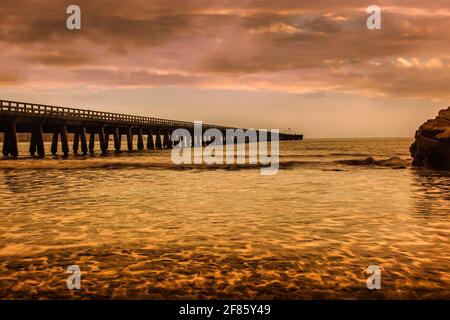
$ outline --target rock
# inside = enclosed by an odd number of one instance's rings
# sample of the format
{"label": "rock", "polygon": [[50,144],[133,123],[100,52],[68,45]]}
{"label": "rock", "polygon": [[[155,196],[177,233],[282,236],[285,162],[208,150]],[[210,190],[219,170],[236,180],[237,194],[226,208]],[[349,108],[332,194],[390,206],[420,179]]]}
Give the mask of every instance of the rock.
{"label": "rock", "polygon": [[428,121],[422,125],[416,133],[415,138],[415,142],[411,145],[410,150],[413,160],[413,166],[421,167],[444,170],[450,170],[450,107],[440,111],[438,116],[434,119]]}

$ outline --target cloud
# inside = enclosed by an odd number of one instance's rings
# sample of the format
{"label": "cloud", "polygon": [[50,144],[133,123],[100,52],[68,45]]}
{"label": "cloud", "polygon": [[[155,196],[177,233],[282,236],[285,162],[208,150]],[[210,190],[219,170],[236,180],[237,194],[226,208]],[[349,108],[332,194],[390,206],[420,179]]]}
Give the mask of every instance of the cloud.
{"label": "cloud", "polygon": [[170,86],[282,91],[293,93],[323,92],[333,90],[371,95],[436,98],[450,97],[450,92],[445,84],[450,80],[448,69],[450,58],[447,46],[450,39],[450,10],[444,9],[446,2],[440,0],[427,3],[416,0],[405,2],[382,0],[378,4],[382,10],[382,31],[369,31],[366,27],[366,12],[360,1],[332,1],[318,0],[313,2],[248,0],[239,1],[223,0],[208,1],[192,0],[182,2],[175,0],[130,0],[125,2],[115,0],[77,1],[82,10],[82,31],[70,32],[65,27],[67,1],[49,0],[44,2],[3,0],[0,9],[0,43],[11,50],[0,50],[0,61],[8,61],[8,68],[22,77],[9,77],[2,84],[50,85],[68,87],[81,83],[87,86],[137,87]]}
{"label": "cloud", "polygon": [[397,60],[397,65],[403,67],[409,68],[414,66],[414,63],[411,62],[406,59],[405,59],[401,57],[400,56]]}
{"label": "cloud", "polygon": [[69,50],[42,50],[35,53],[33,53],[27,56],[29,61],[33,63],[39,63],[50,66],[60,66],[58,67],[70,66],[83,65],[93,60],[92,58],[88,53]]}
{"label": "cloud", "polygon": [[443,62],[440,58],[431,58],[427,60],[421,60],[415,57],[414,57],[409,60],[406,59],[400,56],[397,60],[397,64],[396,64],[398,67],[413,68],[413,67],[418,68],[426,68],[437,69],[444,68],[445,66]]}
{"label": "cloud", "polygon": [[293,26],[283,23],[274,23],[269,26],[265,27],[259,27],[254,29],[250,29],[249,32],[253,34],[275,33],[288,34],[292,34],[301,33],[302,29],[297,28]]}
{"label": "cloud", "polygon": [[0,74],[0,85],[5,86],[9,86],[19,84],[21,83],[21,77],[13,72],[4,70],[2,70],[2,72]]}

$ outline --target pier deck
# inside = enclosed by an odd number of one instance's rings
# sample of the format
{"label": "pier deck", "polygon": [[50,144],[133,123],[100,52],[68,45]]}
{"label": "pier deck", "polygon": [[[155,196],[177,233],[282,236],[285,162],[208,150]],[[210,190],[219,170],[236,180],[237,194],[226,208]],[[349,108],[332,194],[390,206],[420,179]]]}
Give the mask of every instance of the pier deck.
{"label": "pier deck", "polygon": [[[148,136],[146,146],[148,150],[174,147],[171,137],[173,130],[180,128],[193,131],[194,123],[190,122],[149,117],[54,106],[4,100],[0,100],[0,132],[4,133],[2,152],[4,156],[18,157],[17,133],[31,133],[29,153],[33,156],[37,153],[40,158],[45,156],[43,133],[53,133],[51,151],[55,156],[58,151],[58,139],[61,138],[61,146],[64,156],[68,156],[69,152],[68,134],[73,134],[73,152],[77,154],[81,144],[81,153],[86,154],[94,151],[95,138],[98,137],[102,153],[107,153],[111,134],[114,139],[114,148],[116,152],[120,152],[122,135],[126,135],[128,151],[133,151],[133,136],[138,136],[137,149],[144,150],[144,135]],[[280,133],[279,140],[303,140],[303,135]],[[202,124],[204,130],[216,128],[223,132],[228,129],[245,129],[211,124]],[[191,144],[196,145],[194,139]],[[199,142],[204,145],[205,141]],[[87,138],[89,134],[89,142]]]}

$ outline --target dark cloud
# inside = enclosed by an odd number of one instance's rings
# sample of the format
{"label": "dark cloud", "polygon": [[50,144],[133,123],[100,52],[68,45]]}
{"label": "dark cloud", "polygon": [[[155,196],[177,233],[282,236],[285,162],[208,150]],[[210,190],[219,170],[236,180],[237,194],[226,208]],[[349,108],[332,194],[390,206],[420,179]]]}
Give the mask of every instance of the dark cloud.
{"label": "dark cloud", "polygon": [[9,72],[5,70],[1,70],[3,71],[0,74],[0,85],[8,85],[6,86],[17,84],[23,81],[24,79],[23,80],[20,76],[13,72]]}
{"label": "dark cloud", "polygon": [[72,66],[83,65],[91,61],[92,61],[92,57],[88,54],[84,52],[74,51],[68,50],[64,51],[58,50],[53,51],[40,51],[34,54],[29,55],[27,59],[31,62],[36,63],[40,63],[45,65],[62,67],[67,66]]}
{"label": "dark cloud", "polygon": [[33,79],[46,72],[41,67],[70,69],[70,76],[54,79],[64,85],[76,82],[117,86],[173,85],[278,90],[297,92],[336,90],[406,96],[419,96],[437,98],[450,95],[446,84],[450,58],[447,47],[450,39],[450,14],[445,1],[424,2],[415,0],[407,1],[381,0],[377,3],[382,9],[382,31],[367,31],[365,5],[361,1],[327,0],[306,1],[222,0],[210,1],[146,0],[80,0],[76,2],[82,9],[82,30],[73,32],[65,28],[66,8],[72,2],[64,0],[30,1],[24,0],[2,0],[0,7],[0,41],[4,47],[16,48],[12,52],[1,51],[0,57],[26,78],[29,73]]}
{"label": "dark cloud", "polygon": [[117,70],[118,71],[93,68],[84,68],[82,69],[74,69],[69,72],[69,78],[72,78],[74,82],[87,83],[94,83],[100,86],[111,85],[116,86],[116,85],[136,87],[141,87],[162,85],[165,86],[178,85],[195,86],[208,83],[206,77],[196,76],[186,76],[179,74],[159,74],[145,71],[133,70],[135,71]]}

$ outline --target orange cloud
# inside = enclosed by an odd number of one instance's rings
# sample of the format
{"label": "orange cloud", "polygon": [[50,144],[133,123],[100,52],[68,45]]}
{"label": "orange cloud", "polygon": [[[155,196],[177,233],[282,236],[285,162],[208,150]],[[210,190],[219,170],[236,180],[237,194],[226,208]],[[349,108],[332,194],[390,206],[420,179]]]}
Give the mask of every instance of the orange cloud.
{"label": "orange cloud", "polygon": [[44,86],[67,87],[82,85],[88,87],[140,87],[172,86],[279,91],[294,93],[318,92],[331,90],[369,95],[381,95],[406,97],[443,98],[450,96],[450,91],[446,83],[450,83],[448,43],[450,39],[450,11],[445,9],[446,1],[423,2],[414,0],[406,2],[387,0],[378,3],[382,10],[382,31],[367,31],[365,21],[367,15],[360,1],[331,1],[319,0],[307,3],[287,0],[271,1],[256,0],[232,1],[188,1],[100,0],[96,1],[80,0],[77,4],[82,8],[82,31],[70,32],[65,27],[67,1],[54,0],[40,2],[3,0],[0,6],[0,43],[11,50],[0,50],[0,66],[22,76],[0,76],[0,86],[28,85],[35,87]]}

